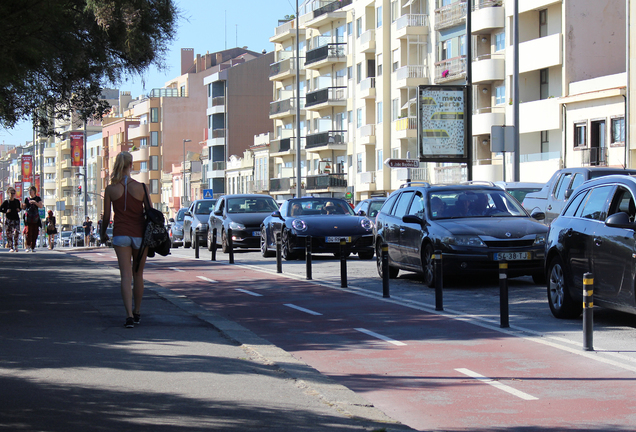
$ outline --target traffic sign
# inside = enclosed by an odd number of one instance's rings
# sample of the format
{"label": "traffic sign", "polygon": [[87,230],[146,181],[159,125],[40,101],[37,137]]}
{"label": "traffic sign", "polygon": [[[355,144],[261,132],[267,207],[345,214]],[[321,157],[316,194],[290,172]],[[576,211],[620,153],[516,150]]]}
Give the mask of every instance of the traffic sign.
{"label": "traffic sign", "polygon": [[203,189],[202,193],[203,195],[203,199],[212,199],[213,197],[213,189]]}
{"label": "traffic sign", "polygon": [[385,165],[392,168],[419,168],[419,160],[415,159],[393,159],[389,158],[384,161]]}

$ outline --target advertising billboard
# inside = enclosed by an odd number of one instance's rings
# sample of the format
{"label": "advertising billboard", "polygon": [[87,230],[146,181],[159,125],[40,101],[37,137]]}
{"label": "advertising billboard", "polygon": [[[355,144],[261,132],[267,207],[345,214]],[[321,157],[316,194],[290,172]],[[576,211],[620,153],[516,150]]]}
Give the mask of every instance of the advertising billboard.
{"label": "advertising billboard", "polygon": [[23,194],[22,196],[23,183],[21,182],[16,182],[14,187],[16,191],[16,195],[15,198],[21,201],[22,199]]}
{"label": "advertising billboard", "polygon": [[40,195],[41,191],[41,175],[39,174],[35,174],[34,177],[34,182],[37,192],[38,195]]}
{"label": "advertising billboard", "polygon": [[83,132],[70,132],[71,148],[71,157],[72,161],[71,166],[76,167],[83,166],[83,150],[84,136]]}
{"label": "advertising billboard", "polygon": [[423,162],[468,162],[468,144],[467,129],[468,113],[466,113],[467,87],[463,85],[418,86],[417,103],[417,138],[419,159]]}
{"label": "advertising billboard", "polygon": [[22,169],[22,179],[23,183],[29,183],[29,184],[33,183],[33,155],[21,155]]}

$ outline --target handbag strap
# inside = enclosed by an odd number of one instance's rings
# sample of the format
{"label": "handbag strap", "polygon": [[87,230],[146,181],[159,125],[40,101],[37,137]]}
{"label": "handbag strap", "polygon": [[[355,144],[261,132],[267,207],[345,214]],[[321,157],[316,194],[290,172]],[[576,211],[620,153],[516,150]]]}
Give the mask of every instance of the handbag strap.
{"label": "handbag strap", "polygon": [[147,190],[146,185],[145,183],[142,183],[144,190],[144,200],[145,210],[151,208]]}

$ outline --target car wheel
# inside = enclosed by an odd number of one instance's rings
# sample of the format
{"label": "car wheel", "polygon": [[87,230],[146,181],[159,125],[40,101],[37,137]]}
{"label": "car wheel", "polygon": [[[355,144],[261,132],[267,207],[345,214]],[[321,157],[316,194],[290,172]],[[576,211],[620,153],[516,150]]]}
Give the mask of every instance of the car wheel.
{"label": "car wheel", "polygon": [[260,245],[261,249],[261,253],[263,257],[270,257],[275,256],[275,252],[270,251],[268,247],[267,238],[267,232],[265,227],[263,227],[261,231]]}
{"label": "car wheel", "polygon": [[296,255],[291,251],[290,241],[289,240],[289,233],[287,230],[283,230],[282,234],[281,245],[281,252],[282,258],[283,258],[287,261],[294,260],[296,259]]}
{"label": "car wheel", "polygon": [[429,287],[435,287],[435,279],[434,264],[433,255],[434,253],[432,244],[426,244],[422,253],[421,262],[423,273],[423,282]]}
{"label": "car wheel", "polygon": [[557,256],[550,261],[548,269],[547,291],[549,306],[552,313],[556,318],[577,318],[582,313],[582,304],[573,300],[570,294],[567,284],[567,280],[564,267],[561,258]]}
{"label": "car wheel", "polygon": [[372,249],[371,251],[365,252],[358,252],[358,257],[362,260],[368,260],[372,259],[374,255],[374,251]]}
{"label": "car wheel", "polygon": [[222,252],[225,253],[229,253],[229,247],[227,239],[226,231],[224,229],[222,232]]}
{"label": "car wheel", "polygon": [[[381,244],[378,244],[376,248],[376,254],[375,252],[376,258],[377,270],[380,277],[383,278],[382,263],[382,253]],[[399,273],[399,269],[395,267],[389,265],[389,278],[392,279],[398,278],[397,277]]]}

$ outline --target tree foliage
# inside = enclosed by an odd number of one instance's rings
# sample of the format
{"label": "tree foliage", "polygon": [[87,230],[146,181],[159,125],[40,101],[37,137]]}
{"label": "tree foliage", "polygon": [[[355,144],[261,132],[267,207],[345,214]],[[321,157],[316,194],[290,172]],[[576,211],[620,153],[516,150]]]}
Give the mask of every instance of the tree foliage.
{"label": "tree foliage", "polygon": [[2,63],[0,70],[0,126],[11,129],[19,120],[30,119],[42,132],[50,133],[49,120],[51,114],[57,118],[68,118],[73,111],[83,119],[101,115],[107,107],[100,97],[103,87],[118,84],[124,77],[140,75],[152,65],[165,68],[164,61],[168,43],[174,39],[179,13],[173,0],[1,0],[0,6],[0,56]]}

